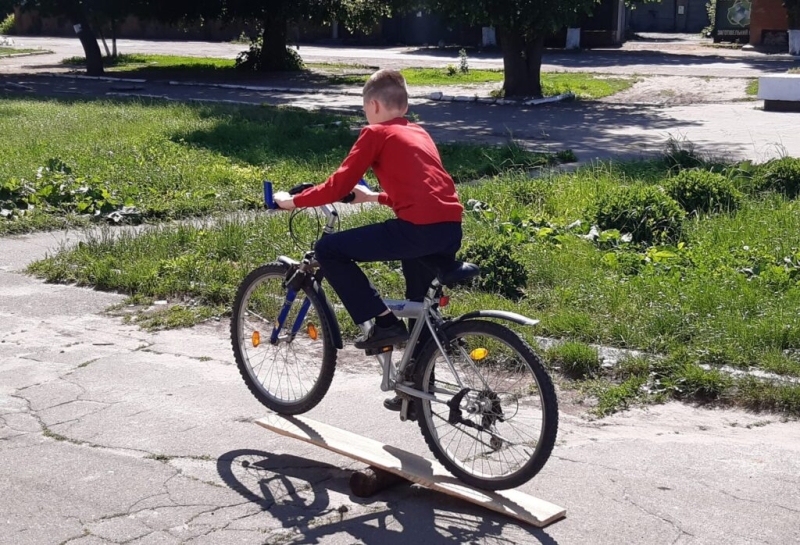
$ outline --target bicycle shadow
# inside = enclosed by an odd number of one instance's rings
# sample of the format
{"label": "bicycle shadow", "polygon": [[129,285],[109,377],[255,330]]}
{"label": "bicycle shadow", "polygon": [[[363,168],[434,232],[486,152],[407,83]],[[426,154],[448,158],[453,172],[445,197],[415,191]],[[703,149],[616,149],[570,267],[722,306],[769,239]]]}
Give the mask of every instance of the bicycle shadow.
{"label": "bicycle shadow", "polygon": [[[245,449],[227,452],[217,459],[217,472],[227,486],[271,515],[286,529],[292,528],[298,533],[284,542],[295,544],[319,543],[325,537],[344,533],[359,542],[404,545],[410,542],[429,543],[459,543],[482,542],[489,536],[497,543],[537,542],[546,545],[558,543],[543,530],[520,525],[512,519],[440,493],[420,487],[401,484],[381,492],[372,498],[358,498],[351,494],[348,482],[351,472],[330,464],[288,454],[276,454],[258,450]],[[353,509],[332,505],[332,493],[347,496]],[[355,512],[348,517],[349,510]]]}

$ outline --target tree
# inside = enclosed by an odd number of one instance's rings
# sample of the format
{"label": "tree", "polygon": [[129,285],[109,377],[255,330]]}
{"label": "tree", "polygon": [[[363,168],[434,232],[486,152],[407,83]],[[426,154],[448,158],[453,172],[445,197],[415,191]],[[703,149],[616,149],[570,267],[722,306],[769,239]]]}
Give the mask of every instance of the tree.
{"label": "tree", "polygon": [[565,27],[577,22],[582,15],[589,14],[598,0],[427,0],[427,8],[431,11],[468,24],[495,27],[503,54],[505,78],[504,91],[507,97],[542,96],[540,76],[545,38]]}
{"label": "tree", "polygon": [[394,0],[309,0],[305,1],[289,0],[221,0],[220,10],[206,15],[219,16],[229,19],[235,18],[255,21],[259,30],[259,36],[250,51],[245,62],[254,69],[262,71],[277,71],[298,68],[298,59],[287,50],[288,35],[287,31],[289,22],[299,23],[308,22],[318,24],[339,21],[350,29],[364,28],[378,20],[383,16],[388,16]]}
{"label": "tree", "polygon": [[104,21],[119,19],[130,12],[131,1],[127,0],[18,0],[17,5],[25,11],[37,11],[43,16],[65,17],[71,21],[80,41],[86,58],[86,73],[93,76],[103,75],[103,56],[97,41],[96,29],[101,27]]}

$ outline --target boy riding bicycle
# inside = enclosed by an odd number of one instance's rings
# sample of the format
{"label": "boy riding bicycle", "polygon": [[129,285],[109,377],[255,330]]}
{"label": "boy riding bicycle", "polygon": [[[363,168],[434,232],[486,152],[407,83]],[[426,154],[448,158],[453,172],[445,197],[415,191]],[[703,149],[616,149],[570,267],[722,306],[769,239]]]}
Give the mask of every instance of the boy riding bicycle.
{"label": "boy riding bicycle", "polygon": [[[396,70],[380,70],[370,77],[363,89],[364,110],[369,124],[363,128],[356,142],[338,170],[325,182],[293,197],[284,192],[275,193],[274,199],[279,208],[315,207],[339,201],[351,192],[356,193],[353,203],[376,202],[393,208],[397,218],[381,223],[343,231],[323,237],[315,245],[315,255],[324,274],[357,325],[374,319],[374,325],[367,334],[356,338],[355,346],[360,349],[376,349],[408,340],[408,328],[386,307],[377,291],[358,266],[357,262],[368,262],[400,260],[406,284],[406,299],[421,301],[440,267],[453,262],[462,240],[461,218],[463,210],[452,179],[443,166],[435,145],[426,130],[404,119],[408,109],[408,94],[404,77]],[[373,170],[384,192],[377,193],[357,184],[369,167]]]}

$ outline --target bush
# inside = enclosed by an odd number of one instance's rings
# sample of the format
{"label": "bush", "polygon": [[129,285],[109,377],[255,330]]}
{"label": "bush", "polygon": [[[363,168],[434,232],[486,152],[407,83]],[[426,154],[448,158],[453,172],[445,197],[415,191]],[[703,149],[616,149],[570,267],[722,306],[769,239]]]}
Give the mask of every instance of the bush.
{"label": "bush", "polygon": [[583,343],[577,342],[566,342],[547,350],[546,357],[549,363],[553,366],[560,367],[561,371],[567,376],[571,378],[579,379],[596,374],[601,369],[601,364],[597,350]]}
{"label": "bush", "polygon": [[790,198],[796,198],[800,193],[800,159],[790,157],[786,157],[781,159],[770,161],[758,167],[755,176],[755,185],[757,190],[767,190],[782,193]]}
{"label": "bush", "polygon": [[304,63],[297,51],[289,48],[285,48],[285,55],[283,59],[272,59],[269,54],[263,50],[263,40],[259,37],[251,42],[249,49],[238,54],[235,65],[236,69],[244,71],[268,71],[272,70],[289,71],[300,71],[305,67]]}
{"label": "bush", "polygon": [[513,251],[514,245],[505,238],[495,238],[487,240],[473,242],[462,247],[461,259],[477,264],[481,269],[481,275],[478,281],[479,288],[491,293],[498,293],[509,299],[518,300],[522,295],[522,291],[528,281],[528,274],[524,265]]}
{"label": "bush", "polygon": [[665,187],[667,194],[676,201],[689,213],[707,213],[737,210],[740,206],[742,196],[734,187],[731,181],[723,175],[703,170],[694,169],[681,171],[675,176],[667,180]]}
{"label": "bush", "polygon": [[631,233],[633,241],[647,244],[675,242],[679,237],[685,213],[679,204],[656,186],[622,186],[600,196],[591,213],[595,224],[603,230],[616,229],[623,233]]}
{"label": "bush", "polygon": [[0,24],[0,35],[11,35],[15,33],[15,15],[12,13],[5,18]]}

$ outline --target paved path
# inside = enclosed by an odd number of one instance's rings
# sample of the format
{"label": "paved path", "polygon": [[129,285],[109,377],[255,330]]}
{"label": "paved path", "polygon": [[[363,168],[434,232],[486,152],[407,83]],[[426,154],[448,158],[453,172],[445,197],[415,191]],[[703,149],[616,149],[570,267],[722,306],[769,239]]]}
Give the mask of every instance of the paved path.
{"label": "paved path", "polygon": [[[272,434],[251,422],[266,412],[248,393],[233,364],[225,322],[152,335],[101,313],[106,306],[120,301],[120,296],[67,286],[47,285],[17,272],[27,263],[57,248],[66,236],[72,244],[79,236],[74,233],[0,238],[0,484],[0,545],[133,543],[138,544],[422,543],[663,544],[786,544],[800,541],[800,425],[772,415],[698,408],[672,403],[592,422],[580,415],[585,409],[564,401],[557,449],[540,475],[521,489],[567,508],[567,518],[543,530],[528,529],[509,519],[417,487],[399,486],[366,501],[350,495],[347,482],[351,470],[362,466],[346,458]],[[345,350],[330,393],[309,416],[423,455],[427,452],[415,423],[401,424],[394,413],[382,410],[377,371],[353,364],[356,353]]]}
{"label": "paved path", "polygon": [[[543,71],[584,71],[616,74],[667,75],[688,75],[702,77],[756,77],[760,74],[785,71],[798,65],[798,61],[788,55],[766,55],[761,53],[693,46],[689,47],[647,42],[632,42],[621,50],[589,50],[576,53],[549,50],[544,56]],[[457,65],[459,61],[458,51],[429,48],[405,48],[327,47],[302,45],[298,51],[306,62],[343,62],[390,68]],[[59,63],[63,57],[84,56],[78,40],[74,38],[48,38],[20,37],[15,39],[17,47],[52,50],[55,54],[49,55],[0,60],[0,71],[65,70]],[[121,53],[154,53],[206,57],[233,58],[248,47],[241,44],[206,42],[180,42],[141,40],[119,40],[118,47]],[[474,53],[469,56],[470,67],[478,68],[503,68],[502,57],[499,53]]]}
{"label": "paved path", "polygon": [[[21,273],[25,265],[85,236],[79,232],[0,238],[0,484],[0,545],[132,543],[137,544],[385,543],[702,544],[798,543],[800,537],[800,425],[777,416],[667,404],[591,422],[565,392],[558,445],[542,474],[521,489],[567,508],[568,517],[544,530],[530,530],[506,518],[417,487],[400,486],[367,501],[352,497],[346,487],[350,469],[361,466],[345,458],[273,435],[251,423],[266,412],[250,395],[234,367],[225,322],[151,335],[102,312],[122,297],[76,287],[46,285]],[[581,158],[636,155],[659,147],[668,134],[684,135],[709,150],[749,156],[767,155],[777,143],[800,156],[796,114],[769,114],[757,109],[758,103],[732,103],[671,108],[624,104],[574,104],[528,109],[509,107],[419,102],[413,109],[440,140],[503,140],[510,133],[531,145],[574,148]],[[426,456],[426,449],[417,427],[382,409],[376,369],[356,365],[358,353],[345,350],[330,394],[310,416]],[[296,104],[308,107],[354,107],[353,96],[247,92],[206,88],[176,88],[149,81],[140,92],[198,99]],[[13,92],[59,96],[105,96],[121,84],[6,74],[0,78],[0,87],[12,82],[32,89]]]}
{"label": "paved path", "polygon": [[[684,139],[697,145],[700,151],[718,156],[762,160],[787,154],[800,156],[800,135],[794,128],[800,120],[798,114],[762,112],[760,101],[728,102],[721,104],[687,104],[669,107],[657,104],[614,103],[614,97],[601,101],[527,108],[434,102],[417,97],[411,106],[422,122],[439,140],[501,142],[511,136],[531,147],[574,150],[582,161],[608,157],[631,158],[661,150],[670,138]],[[35,77],[36,73],[66,70],[57,62],[63,57],[82,54],[78,40],[70,38],[38,38],[18,37],[18,47],[49,48],[57,54],[0,60],[0,88],[5,82],[30,86],[35,93],[62,96],[78,95],[105,96],[135,95],[172,98],[178,100],[204,100],[293,105],[297,107],[360,110],[360,99],[351,88],[347,94],[268,92],[200,87],[174,87],[158,81],[130,85]],[[703,47],[683,36],[674,42],[629,42],[622,51],[598,50],[579,53],[548,52],[543,69],[603,72],[625,75],[683,74],[694,77],[751,78],[768,73],[783,72],[797,64],[793,57]],[[377,66],[440,66],[457,61],[457,53],[450,50],[402,48],[343,48],[301,45],[300,52],[308,62],[360,62]],[[242,48],[242,44],[120,40],[121,51],[233,57]],[[471,57],[472,66],[502,67],[502,61],[496,53],[482,53]],[[268,79],[260,85],[295,87],[299,84]]]}

